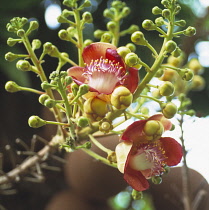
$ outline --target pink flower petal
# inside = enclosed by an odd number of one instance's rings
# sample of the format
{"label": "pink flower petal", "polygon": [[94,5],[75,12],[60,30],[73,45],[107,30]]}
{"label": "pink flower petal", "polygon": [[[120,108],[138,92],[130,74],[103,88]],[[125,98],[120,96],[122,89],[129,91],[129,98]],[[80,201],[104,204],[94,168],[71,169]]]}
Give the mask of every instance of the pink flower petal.
{"label": "pink flower petal", "polygon": [[128,69],[129,74],[128,75],[125,80],[123,85],[127,87],[130,91],[132,93],[134,93],[137,87],[139,82],[139,78],[138,69],[132,67]]}
{"label": "pink flower petal", "polygon": [[170,130],[172,127],[172,123],[166,118],[161,114],[157,114],[152,116],[147,120],[155,120],[160,121],[163,125],[165,130]]}
{"label": "pink flower petal", "polygon": [[70,76],[77,81],[81,82],[79,83],[84,83],[85,81],[85,77],[83,76],[84,70],[84,68],[83,67],[76,66],[69,68],[67,71],[68,75]]}
{"label": "pink flower petal", "polygon": [[101,57],[105,58],[106,54],[106,50],[109,48],[111,49],[115,49],[116,51],[116,47],[113,45],[108,43],[100,42],[96,42],[98,43],[93,43],[88,46],[84,48],[83,55],[82,54],[85,63],[88,64],[90,64],[91,61],[94,60],[100,59]]}
{"label": "pink flower petal", "polygon": [[138,120],[140,121],[136,121],[129,126],[127,128],[124,132],[121,137],[121,140],[133,142],[138,143],[140,143],[140,141],[144,142],[143,136],[144,138],[143,131],[142,133],[145,123],[146,125],[147,120]]}
{"label": "pink flower petal", "polygon": [[170,166],[174,166],[178,164],[181,161],[183,154],[181,145],[174,139],[169,137],[164,137],[158,140],[161,142],[162,147],[165,152],[165,156],[167,157],[166,162],[167,165]]}

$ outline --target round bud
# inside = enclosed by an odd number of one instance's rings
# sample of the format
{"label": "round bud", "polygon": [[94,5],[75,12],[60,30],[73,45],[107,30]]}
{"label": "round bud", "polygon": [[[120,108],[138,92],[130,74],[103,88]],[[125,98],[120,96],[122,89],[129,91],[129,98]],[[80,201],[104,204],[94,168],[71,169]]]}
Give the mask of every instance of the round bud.
{"label": "round bud", "polygon": [[133,200],[141,200],[143,197],[143,192],[140,192],[133,189],[132,191],[132,195],[131,193]]}
{"label": "round bud", "polygon": [[22,37],[26,36],[25,35],[25,33],[24,29],[19,29],[17,32],[17,36]]}
{"label": "round bud", "polygon": [[87,12],[84,12],[82,16],[83,20],[87,23],[92,23],[93,21],[92,14],[91,13],[86,11]]}
{"label": "round bud", "polygon": [[184,35],[191,37],[192,36],[196,34],[196,29],[193,27],[189,26],[185,31],[184,29]]}
{"label": "round bud", "polygon": [[54,100],[49,98],[50,99],[46,99],[44,102],[44,106],[48,107],[46,108],[51,108],[55,107],[56,103]]}
{"label": "round bud", "polygon": [[161,9],[157,6],[156,6],[152,8],[152,12],[154,15],[158,15],[162,14],[162,9]]}
{"label": "round bud", "polygon": [[131,34],[139,30],[139,27],[138,26],[133,24],[134,25],[131,25],[128,29],[128,33]]}
{"label": "round bud", "polygon": [[68,76],[66,76],[65,79],[65,84],[66,86],[70,85],[73,81],[72,77]]}
{"label": "round bud", "polygon": [[19,86],[13,81],[8,81],[5,85],[5,90],[8,92],[13,93],[21,90]]}
{"label": "round bud", "polygon": [[26,71],[30,71],[32,67],[30,63],[26,60],[19,60],[16,64],[17,69],[19,70]]}
{"label": "round bud", "polygon": [[45,81],[41,83],[41,88],[44,90],[46,90],[52,87],[53,86],[46,81]]}
{"label": "round bud", "polygon": [[196,114],[195,110],[191,109],[192,110],[189,110],[185,113],[190,116],[194,116]]}
{"label": "round bud", "polygon": [[156,27],[157,25],[158,27],[164,25],[165,23],[164,19],[161,17],[157,18],[155,20]]}
{"label": "round bud", "polygon": [[176,21],[175,24],[176,26],[185,27],[186,23],[186,21],[184,20],[178,20],[180,21]]}
{"label": "round bud", "polygon": [[66,18],[70,16],[73,16],[75,14],[73,12],[66,9],[65,8],[62,12],[62,15]]}
{"label": "round bud", "polygon": [[88,46],[94,42],[90,39],[86,39],[84,42],[84,45],[85,47]]}
{"label": "round bud", "polygon": [[43,94],[41,95],[40,95],[39,99],[38,99],[41,104],[44,105],[45,101],[50,98],[47,94]]}
{"label": "round bud", "polygon": [[45,120],[42,119],[38,116],[32,116],[28,119],[28,123],[30,127],[34,128],[38,128],[43,126],[47,124],[46,123]]}
{"label": "round bud", "polygon": [[162,85],[159,86],[159,91],[162,96],[169,96],[173,94],[175,89],[173,84],[169,81],[164,82]]}
{"label": "round bud", "polygon": [[161,122],[156,120],[148,120],[144,126],[143,130],[145,135],[146,140],[149,140],[154,141],[160,139],[164,131],[164,128]]}
{"label": "round bud", "polygon": [[146,45],[147,44],[147,40],[145,39],[144,35],[141,31],[138,31],[134,32],[131,36],[131,41],[136,44],[139,45]]}
{"label": "round bud", "polygon": [[47,42],[43,45],[43,49],[45,53],[47,53],[51,51],[52,49],[52,43],[48,42]]}
{"label": "round bud", "polygon": [[114,14],[108,9],[105,9],[103,13],[103,16],[107,18],[113,19],[114,18]]}
{"label": "round bud", "polygon": [[138,64],[139,63],[139,59],[137,55],[138,54],[136,54],[132,52],[130,53],[128,53],[125,57],[125,62],[128,66],[132,67]]}
{"label": "round bud", "polygon": [[168,0],[162,0],[161,3],[164,7],[168,8],[170,4]]}
{"label": "round bud", "polygon": [[156,27],[154,23],[150,20],[147,19],[143,21],[142,26],[144,29],[149,30],[155,30]]}
{"label": "round bud", "polygon": [[60,23],[68,23],[68,19],[63,15],[59,15],[57,18],[57,21]]}
{"label": "round bud", "polygon": [[161,184],[162,182],[162,177],[160,176],[153,176],[152,178],[152,182],[155,184]]}
{"label": "round bud", "polygon": [[77,120],[77,125],[80,127],[85,127],[89,125],[89,121],[88,118],[84,117],[85,116],[80,116]]}
{"label": "round bud", "polygon": [[111,103],[115,108],[120,109],[124,109],[130,106],[131,102],[132,104],[133,97],[132,93],[127,88],[123,86],[118,86],[120,87],[116,87],[111,95]]}
{"label": "round bud", "polygon": [[184,69],[183,72],[180,72],[180,76],[181,76],[183,80],[188,81],[192,80],[192,79],[194,75],[193,71],[190,69]]}
{"label": "round bud", "polygon": [[178,74],[175,70],[166,68],[164,71],[164,73],[162,77],[161,76],[161,80],[166,81],[176,81],[177,77],[178,79]]}
{"label": "round bud", "polygon": [[[177,58],[177,57],[181,56],[182,52],[180,48],[178,47],[176,47],[176,48],[172,53],[173,56]],[[181,60],[182,60],[182,59],[181,58]]]}
{"label": "round bud", "polygon": [[105,120],[100,121],[99,126],[99,130],[104,133],[109,133],[113,128],[112,123],[104,119]]}
{"label": "round bud", "polygon": [[174,41],[170,40],[165,44],[165,47],[166,51],[170,53],[174,51],[176,49],[177,45]]}
{"label": "round bud", "polygon": [[162,12],[162,16],[167,19],[169,19],[171,14],[170,10],[168,9],[164,9]]}
{"label": "round bud", "polygon": [[110,31],[114,31],[116,27],[116,23],[113,21],[109,21],[107,24],[107,29]]}
{"label": "round bud", "polygon": [[198,75],[194,75],[193,79],[192,80],[192,90],[199,91],[203,90],[205,87],[206,83],[204,78],[203,77]]}
{"label": "round bud", "polygon": [[157,99],[160,99],[162,96],[160,93],[159,89],[156,89],[152,91],[152,96]]}
{"label": "round bud", "polygon": [[117,49],[117,53],[123,58],[125,58],[126,55],[132,51],[128,48],[123,46],[118,48]]}
{"label": "round bud", "polygon": [[9,37],[7,41],[7,45],[11,47],[15,45],[19,40],[18,41],[10,37]]}
{"label": "round bud", "polygon": [[89,89],[89,86],[87,84],[84,84],[80,85],[78,90],[77,95],[81,96],[87,93],[88,93]]}
{"label": "round bud", "polygon": [[136,50],[136,46],[132,43],[128,43],[128,45],[127,43],[125,47],[129,48],[131,51],[131,52],[135,52]]}
{"label": "round bud", "polygon": [[169,119],[173,117],[174,117],[174,116],[177,112],[177,107],[174,103],[170,102],[169,102],[166,104],[162,105],[162,112],[165,117]]}
{"label": "round bud", "polygon": [[190,60],[188,64],[188,68],[192,70],[194,73],[195,74],[203,73],[202,72],[203,68],[198,60],[199,59],[194,58]]}
{"label": "round bud", "polygon": [[34,39],[32,42],[32,48],[33,50],[38,49],[41,47],[41,41],[38,39]]}
{"label": "round bud", "polygon": [[86,100],[84,104],[84,112],[86,116],[87,117],[91,119],[92,121],[96,121],[100,120],[105,117],[105,116],[108,111],[108,107],[107,102],[100,99],[96,97],[91,97]]}
{"label": "round bud", "polygon": [[101,30],[96,30],[94,33],[94,37],[98,39],[100,39],[105,32]]}
{"label": "round bud", "polygon": [[59,31],[58,34],[59,38],[62,40],[69,40],[70,37],[68,33],[65,29],[63,29]]}
{"label": "round bud", "polygon": [[89,0],[85,0],[82,6],[85,7],[90,7],[92,5],[90,1]]}
{"label": "round bud", "polygon": [[6,54],[5,55],[5,60],[9,61],[10,62],[14,61],[15,59],[19,58],[19,56],[13,53],[9,52]]}
{"label": "round bud", "polygon": [[36,21],[30,21],[30,22],[29,30],[33,31],[31,30],[35,30],[39,27],[39,23]]}
{"label": "round bud", "polygon": [[103,34],[101,38],[101,42],[105,42],[110,43],[112,38],[112,35],[110,33],[106,32],[104,33]]}
{"label": "round bud", "polygon": [[129,15],[131,11],[129,7],[124,7],[122,10],[121,14],[124,18],[125,17]]}

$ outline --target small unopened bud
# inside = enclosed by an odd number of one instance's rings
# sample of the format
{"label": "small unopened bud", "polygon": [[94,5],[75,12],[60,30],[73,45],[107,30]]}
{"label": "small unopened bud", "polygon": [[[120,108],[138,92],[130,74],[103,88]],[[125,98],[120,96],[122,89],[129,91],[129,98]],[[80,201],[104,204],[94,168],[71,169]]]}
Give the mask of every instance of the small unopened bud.
{"label": "small unopened bud", "polygon": [[43,126],[47,124],[46,123],[45,120],[42,119],[38,116],[34,116],[36,115],[32,116],[28,119],[28,123],[30,127],[34,128],[38,128]]}
{"label": "small unopened bud", "polygon": [[197,60],[199,59],[194,58],[190,60],[188,64],[189,69],[190,69],[195,73],[193,74],[198,74],[202,73],[203,68],[199,61]]}
{"label": "small unopened bud", "polygon": [[19,29],[17,32],[17,36],[21,37],[21,38],[25,36],[25,32],[24,29]]}
{"label": "small unopened bud", "polygon": [[157,6],[156,6],[152,8],[152,12],[154,15],[158,15],[162,14],[162,9],[161,9]]}
{"label": "small unopened bud", "polygon": [[19,70],[26,71],[30,71],[32,68],[31,64],[26,60],[19,60],[16,65],[17,69]]}
{"label": "small unopened bud", "polygon": [[57,18],[57,21],[60,23],[68,23],[68,19],[63,15],[59,15]]}
{"label": "small unopened bud", "polygon": [[87,93],[88,93],[89,89],[89,86],[87,84],[84,84],[80,85],[78,90],[77,95],[81,96]]}
{"label": "small unopened bud", "polygon": [[47,54],[52,50],[52,43],[48,42],[47,42],[43,45],[43,49],[44,53],[48,53]]}
{"label": "small unopened bud", "polygon": [[46,108],[51,108],[55,107],[56,103],[56,101],[52,99],[48,98],[50,99],[46,99],[44,102],[44,106],[48,107]]}
{"label": "small unopened bud", "polygon": [[127,43],[125,47],[129,48],[131,51],[131,52],[135,52],[136,50],[136,46],[132,43],[128,43],[128,45]]}
{"label": "small unopened bud", "polygon": [[193,27],[189,26],[185,31],[184,29],[184,35],[191,37],[192,36],[196,34],[196,29]]}
{"label": "small unopened bud", "polygon": [[41,47],[41,41],[38,39],[34,39],[32,42],[32,48],[33,50],[38,49]]}
{"label": "small unopened bud", "polygon": [[7,45],[11,47],[15,45],[19,40],[14,39],[10,37],[9,37],[7,41]]}
{"label": "small unopened bud", "polygon": [[75,14],[73,12],[66,9],[65,8],[62,12],[62,16],[64,16],[66,18],[70,16],[73,16]]}
{"label": "small unopened bud", "polygon": [[115,108],[120,109],[124,109],[130,106],[131,102],[132,104],[133,96],[132,94],[126,87],[122,86],[118,86],[120,87],[116,87],[111,95],[111,103]]}
{"label": "small unopened bud", "polygon": [[118,48],[117,49],[117,53],[123,58],[125,58],[126,55],[132,51],[128,48],[123,46]]}
{"label": "small unopened bud", "polygon": [[66,86],[70,85],[73,81],[72,77],[68,76],[66,76],[65,79],[65,84]]}
{"label": "small unopened bud", "polygon": [[19,58],[19,55],[9,52],[6,54],[5,55],[5,59],[10,62],[14,61],[15,59]]}
{"label": "small unopened bud", "polygon": [[185,27],[186,23],[186,21],[184,20],[178,20],[180,21],[176,21],[175,24],[176,26]]}
{"label": "small unopened bud", "polygon": [[131,11],[129,7],[124,7],[122,10],[121,14],[124,18],[125,17],[129,15]]}
{"label": "small unopened bud", "polygon": [[89,0],[85,0],[83,4],[82,3],[82,7],[90,7],[92,5],[90,1]]}
{"label": "small unopened bud", "polygon": [[90,39],[86,39],[84,42],[84,45],[85,47],[88,46],[94,42]]}
{"label": "small unopened bud", "polygon": [[161,122],[156,120],[151,120],[147,121],[143,129],[145,136],[146,140],[155,141],[159,139],[162,135],[164,131],[164,128]]}
{"label": "small unopened bud", "polygon": [[131,36],[131,41],[136,44],[139,45],[146,45],[147,44],[147,40],[145,39],[144,35],[141,31],[138,31],[134,32]]}
{"label": "small unopened bud", "polygon": [[166,104],[162,105],[162,112],[165,117],[169,119],[173,117],[174,117],[174,116],[177,112],[177,107],[174,103],[170,102],[169,102]]}
{"label": "small unopened bud", "polygon": [[116,22],[112,21],[109,21],[107,24],[107,29],[110,31],[114,31],[116,27]]}
{"label": "small unopened bud", "polygon": [[158,27],[164,25],[165,23],[164,19],[161,17],[157,18],[155,20],[156,27],[157,25]]}
{"label": "small unopened bud", "polygon": [[84,12],[82,16],[83,20],[87,23],[92,23],[93,20],[92,15],[90,12]]}
{"label": "small unopened bud", "polygon": [[162,182],[162,177],[160,176],[153,176],[152,178],[152,182],[155,184],[161,184]]}
{"label": "small unopened bud", "polygon": [[114,18],[114,14],[108,9],[105,9],[103,13],[103,16],[107,18],[113,19]]}
{"label": "small unopened bud", "polygon": [[8,81],[5,85],[5,90],[8,92],[13,93],[21,90],[19,86],[20,85],[18,85],[13,81]]}
{"label": "small unopened bud", "polygon": [[40,95],[40,96],[38,100],[39,100],[39,104],[40,102],[43,106],[45,102],[45,101],[50,98],[47,94],[44,94]]}
{"label": "small unopened bud", "polygon": [[68,30],[63,29],[59,31],[58,34],[58,35],[61,40],[65,40],[68,41],[71,37],[67,31]]}
{"label": "small unopened bud", "polygon": [[139,27],[138,26],[133,24],[134,25],[132,25],[127,29],[129,34],[131,34],[139,30]]}
{"label": "small unopened bud", "polygon": [[194,75],[193,71],[191,69],[185,68],[187,69],[183,69],[180,73],[179,71],[179,74],[182,78],[183,80],[188,81],[192,80],[192,79]]}
{"label": "small unopened bud", "polygon": [[125,62],[128,66],[132,67],[138,64],[139,63],[139,59],[137,55],[138,54],[136,54],[132,52],[130,53],[128,53],[125,57]]}
{"label": "small unopened bud", "polygon": [[192,90],[199,91],[203,90],[204,89],[206,84],[205,80],[202,76],[198,75],[194,75],[193,79],[192,80]]}
{"label": "small unopened bud", "polygon": [[49,55],[52,57],[59,57],[60,53],[56,46],[52,45],[51,47],[51,51],[48,52],[48,56]]}
{"label": "small unopened bud", "polygon": [[105,32],[101,30],[96,30],[94,33],[94,37],[98,39],[100,39]]}
{"label": "small unopened bud", "polygon": [[86,116],[87,117],[91,119],[92,121],[96,121],[100,120],[105,117],[105,116],[108,111],[108,109],[107,102],[104,101],[96,97],[92,97],[88,99],[87,99],[84,104],[84,112]]}
{"label": "small unopened bud", "polygon": [[160,84],[159,88],[160,94],[163,96],[169,96],[173,94],[175,89],[173,84],[169,81],[164,82],[161,86]]}
{"label": "small unopened bud", "polygon": [[175,14],[178,14],[180,12],[181,8],[182,7],[178,4],[175,8]]}
{"label": "small unopened bud", "polygon": [[155,30],[156,26],[151,20],[146,19],[146,20],[143,21],[142,26],[144,29],[149,30]]}
{"label": "small unopened bud", "polygon": [[177,45],[174,41],[170,40],[165,44],[165,47],[166,51],[170,53],[174,51],[176,49]]}
{"label": "small unopened bud", "polygon": [[170,167],[166,165],[164,167],[164,174],[168,174],[170,171]]}
{"label": "small unopened bud", "polygon": [[131,194],[133,199],[135,200],[139,200],[143,198],[143,193],[135,190],[133,188],[132,193],[133,194]]}
{"label": "small unopened bud", "polygon": [[103,42],[110,43],[112,38],[112,35],[110,33],[106,32],[104,33],[103,34],[101,38],[101,42]]}
{"label": "small unopened bud", "polygon": [[164,9],[162,12],[162,16],[167,19],[171,19],[170,18],[171,13],[169,9]]}
{"label": "small unopened bud", "polygon": [[171,3],[167,0],[162,0],[161,3],[164,7],[168,8],[170,4]]}
{"label": "small unopened bud", "polygon": [[78,118],[77,121],[77,125],[80,127],[85,127],[89,125],[89,121],[88,118],[87,118],[83,116],[82,116]]}
{"label": "small unopened bud", "polygon": [[[178,47],[176,47],[176,48],[172,53],[173,56],[177,58],[177,57],[181,56],[182,52],[180,48]],[[181,60],[182,60],[182,59],[181,58]]]}
{"label": "small unopened bud", "polygon": [[39,25],[38,21],[30,21],[30,25],[28,31],[31,31],[36,30],[39,26]]}

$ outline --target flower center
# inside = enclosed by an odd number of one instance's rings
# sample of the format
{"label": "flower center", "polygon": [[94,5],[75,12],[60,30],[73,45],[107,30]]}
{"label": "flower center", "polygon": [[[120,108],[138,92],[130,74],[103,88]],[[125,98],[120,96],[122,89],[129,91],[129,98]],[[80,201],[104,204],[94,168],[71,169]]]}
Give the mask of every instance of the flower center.
{"label": "flower center", "polygon": [[86,66],[87,71],[84,74],[86,77],[88,81],[89,86],[93,88],[99,92],[99,93],[108,94],[112,93],[114,89],[117,84],[118,83],[122,84],[124,80],[125,76],[123,69],[123,68],[119,63],[115,63],[112,61],[107,59],[103,59],[102,57],[98,60],[92,60],[90,64]]}
{"label": "flower center", "polygon": [[158,144],[152,143],[154,144],[147,144],[142,146],[137,152],[137,153],[130,158],[130,162],[129,163],[131,168],[137,170],[137,171],[141,171],[143,175],[147,178],[149,178],[156,175],[160,175],[164,170],[163,165],[164,167],[164,161],[166,158],[162,149]]}

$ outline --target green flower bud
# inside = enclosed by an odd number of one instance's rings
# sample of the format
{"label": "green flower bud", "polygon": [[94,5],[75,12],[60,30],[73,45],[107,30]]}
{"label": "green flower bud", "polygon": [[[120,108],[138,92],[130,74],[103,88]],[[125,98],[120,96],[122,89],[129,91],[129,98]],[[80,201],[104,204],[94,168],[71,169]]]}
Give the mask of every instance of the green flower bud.
{"label": "green flower bud", "polygon": [[184,29],[184,35],[191,37],[192,36],[196,34],[196,29],[193,27],[189,26],[185,31]]}
{"label": "green flower bud", "polygon": [[151,141],[155,141],[159,139],[162,135],[164,131],[164,128],[161,122],[156,120],[148,120],[145,125],[143,129],[145,136],[146,140]]}
{"label": "green flower bud", "polygon": [[123,86],[120,86],[115,88],[111,95],[111,103],[115,108],[120,109],[124,109],[130,106],[132,102],[133,98],[133,96],[131,92],[127,88]]}
{"label": "green flower bud", "polygon": [[198,74],[202,73],[203,68],[199,61],[197,60],[199,59],[194,58],[190,60],[188,64],[188,68],[192,70],[194,73],[194,74]]}
{"label": "green flower bud", "polygon": [[177,45],[174,41],[170,40],[165,44],[165,47],[166,51],[170,53],[174,51],[176,49]]}
{"label": "green flower bud", "polygon": [[162,96],[160,93],[159,89],[156,89],[152,91],[152,96],[157,99],[160,99]]}
{"label": "green flower bud", "polygon": [[160,176],[153,176],[152,178],[152,182],[155,184],[161,184],[162,182],[162,177]]}
{"label": "green flower bud", "polygon": [[158,27],[164,25],[165,23],[164,19],[161,17],[157,18],[155,20],[156,27],[157,25]]}
{"label": "green flower bud", "polygon": [[113,126],[111,122],[105,119],[103,120],[99,123],[99,130],[104,133],[109,133],[113,128]]}
{"label": "green flower bud", "polygon": [[152,12],[154,15],[158,15],[162,14],[162,9],[161,9],[157,6],[156,6],[152,8]]}
{"label": "green flower bud", "polygon": [[46,81],[45,81],[41,83],[41,88],[44,90],[46,90],[52,87],[52,85]]}
{"label": "green flower bud", "polygon": [[67,31],[68,30],[63,29],[59,31],[58,34],[59,38],[62,40],[64,40],[68,41],[72,38],[71,37]]}
{"label": "green flower bud", "polygon": [[125,17],[129,15],[131,11],[129,7],[125,7],[123,8],[121,13],[122,17]]}
{"label": "green flower bud", "polygon": [[38,29],[39,25],[38,21],[30,21],[30,25],[28,31],[32,31]]}
{"label": "green flower bud", "polygon": [[7,45],[11,47],[15,45],[16,43],[20,41],[21,40],[14,39],[10,37],[9,37],[7,41]]}
{"label": "green flower bud", "polygon": [[180,21],[176,21],[175,24],[176,26],[185,27],[186,23],[186,21],[184,20],[178,20]]}
{"label": "green flower bud", "polygon": [[170,2],[167,0],[162,0],[161,3],[164,7],[168,8],[170,6]]}
{"label": "green flower bud", "polygon": [[179,71],[179,74],[182,78],[183,80],[188,81],[192,80],[192,79],[194,75],[193,71],[191,69],[185,68],[187,69],[183,69],[180,73]]}
{"label": "green flower bud", "polygon": [[175,89],[173,84],[171,82],[167,81],[165,82],[161,85],[159,87],[160,94],[163,96],[171,96],[174,92]]}
{"label": "green flower bud", "polygon": [[20,85],[18,85],[13,81],[8,81],[5,85],[5,90],[8,92],[12,93],[17,92],[21,90],[19,86]]}
{"label": "green flower bud", "polygon": [[170,18],[171,13],[169,9],[164,9],[162,12],[162,16],[167,19],[171,19]]}
{"label": "green flower bud", "polygon": [[94,42],[90,39],[86,39],[84,42],[84,45],[85,47],[88,46]]}
{"label": "green flower bud", "polygon": [[136,46],[132,43],[128,43],[128,45],[127,43],[125,47],[129,48],[131,51],[131,52],[135,52],[136,50]]}
{"label": "green flower bud", "polygon": [[84,84],[80,85],[78,90],[77,95],[81,96],[87,93],[88,93],[89,89],[89,86],[87,84]]}
{"label": "green flower bud", "polygon": [[191,109],[192,110],[189,110],[185,113],[190,116],[194,116],[196,114],[195,110]]}
{"label": "green flower bud", "polygon": [[76,8],[77,6],[77,5],[76,1],[68,0],[64,0],[63,2],[63,6],[64,5],[71,8]]}
{"label": "green flower bud", "polygon": [[60,23],[68,23],[69,22],[67,18],[63,15],[59,15],[57,18],[57,21]]}
{"label": "green flower bud", "polygon": [[85,127],[89,125],[89,121],[88,118],[84,117],[85,116],[80,116],[77,120],[77,125],[80,127]]}
{"label": "green flower bud", "polygon": [[172,53],[173,56],[175,57],[179,57],[182,53],[181,49],[178,47],[176,47],[176,48]]}
{"label": "green flower bud", "polygon": [[134,32],[131,36],[131,41],[136,44],[139,45],[146,45],[147,44],[147,40],[145,39],[144,35],[141,31],[138,31]]}
{"label": "green flower bud", "polygon": [[107,18],[113,19],[114,18],[114,14],[108,9],[105,9],[103,13],[103,16]]}
{"label": "green flower bud", "polygon": [[175,14],[178,14],[180,12],[181,8],[180,4],[179,6],[178,4],[175,8]]}
{"label": "green flower bud", "polygon": [[113,1],[111,4],[112,7],[119,9],[124,8],[122,7],[126,4],[120,1]]}
{"label": "green flower bud", "polygon": [[180,93],[178,97],[180,101],[184,101],[186,97],[185,93]]}
{"label": "green flower bud", "polygon": [[87,99],[84,104],[84,110],[85,116],[92,120],[92,121],[96,121],[100,120],[105,117],[105,116],[108,111],[108,109],[107,102],[100,99],[96,97],[92,97],[88,99]]}
{"label": "green flower bud", "polygon": [[98,39],[100,39],[105,32],[105,31],[100,30],[96,30],[94,33],[94,37]]}
{"label": "green flower bud", "polygon": [[76,96],[78,91],[79,87],[76,83],[73,82],[71,85],[71,89],[74,96]]}
{"label": "green flower bud", "polygon": [[51,47],[51,51],[48,52],[48,56],[49,55],[52,57],[59,57],[60,53],[56,46],[52,45]]}
{"label": "green flower bud", "polygon": [[45,120],[42,119],[38,116],[32,116],[28,119],[28,123],[30,127],[34,128],[38,128],[43,126],[47,124],[46,123]]}
{"label": "green flower bud", "polygon": [[15,54],[11,52],[7,52],[9,53],[5,54],[5,60],[9,61],[10,62],[14,61],[15,59],[19,58],[19,55]]}
{"label": "green flower bud", "polygon": [[66,76],[65,79],[65,84],[66,86],[70,85],[73,81],[72,77],[68,76]]}
{"label": "green flower bud", "polygon": [[116,23],[113,21],[109,21],[107,24],[107,29],[110,31],[114,31],[116,27]]}
{"label": "green flower bud", "polygon": [[164,174],[168,174],[170,171],[170,167],[166,165],[164,167]]}
{"label": "green flower bud", "polygon": [[30,71],[32,68],[31,64],[26,60],[19,60],[16,65],[17,69],[19,70],[26,71]]}
{"label": "green flower bud", "polygon": [[101,42],[103,42],[110,43],[112,39],[112,35],[110,33],[106,32],[104,33],[103,34],[101,38]]}
{"label": "green flower bud", "polygon": [[83,20],[87,23],[92,23],[93,21],[92,14],[89,12],[84,12],[82,16]]}
{"label": "green flower bud", "polygon": [[203,90],[204,89],[206,84],[205,80],[202,76],[198,75],[194,75],[193,79],[192,80],[192,90],[199,91]]}
{"label": "green flower bud", "polygon": [[174,103],[170,102],[166,103],[168,104],[164,104],[160,107],[162,107],[162,112],[165,117],[169,119],[173,117],[174,117],[174,116],[177,112],[177,107]]}
{"label": "green flower bud", "polygon": [[32,48],[33,50],[38,49],[41,47],[41,41],[38,39],[34,39],[32,42]]}
{"label": "green flower bud", "polygon": [[17,36],[21,37],[21,38],[25,36],[25,32],[24,29],[19,29],[17,32]]}
{"label": "green flower bud", "polygon": [[117,53],[123,58],[125,58],[126,55],[132,51],[128,48],[123,46],[118,48],[117,49]]}
{"label": "green flower bud", "polygon": [[47,42],[43,45],[43,49],[44,53],[48,54],[52,49],[52,44],[53,43]]}
{"label": "green flower bud", "polygon": [[82,3],[82,7],[90,7],[92,5],[90,1],[89,0],[85,0],[83,4]]}
{"label": "green flower bud", "polygon": [[46,99],[44,102],[44,106],[46,106],[48,108],[52,108],[56,106],[56,101],[49,98],[50,99]]}
{"label": "green flower bud", "polygon": [[128,66],[132,67],[138,64],[139,63],[139,59],[137,55],[138,54],[136,54],[132,52],[130,53],[128,53],[125,57],[125,62]]}
{"label": "green flower bud", "polygon": [[156,26],[151,20],[146,19],[146,20],[143,21],[142,26],[144,29],[149,30],[155,30]]}
{"label": "green flower bud", "polygon": [[128,29],[128,33],[131,34],[139,30],[139,26],[132,24],[134,25],[131,25]]}
{"label": "green flower bud", "polygon": [[65,8],[62,12],[62,16],[66,18],[70,16],[73,16],[75,14],[73,12],[66,9]]}
{"label": "green flower bud", "polygon": [[140,192],[133,189],[132,191],[132,195],[131,193],[133,199],[136,200],[141,200],[143,197],[143,192]]}
{"label": "green flower bud", "polygon": [[43,106],[45,102],[45,101],[50,98],[47,94],[42,94],[41,96],[40,94],[38,101],[39,99],[39,104],[40,102]]}

